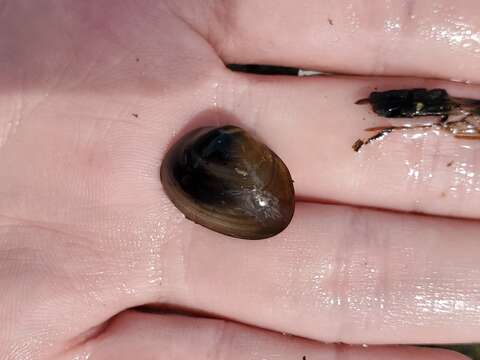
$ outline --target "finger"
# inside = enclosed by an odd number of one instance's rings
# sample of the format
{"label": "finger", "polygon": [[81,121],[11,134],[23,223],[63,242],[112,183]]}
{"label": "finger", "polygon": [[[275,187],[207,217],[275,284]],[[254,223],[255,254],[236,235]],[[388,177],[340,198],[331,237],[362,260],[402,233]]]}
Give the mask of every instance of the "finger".
{"label": "finger", "polygon": [[448,0],[432,2],[395,0],[390,2],[378,1],[324,1],[308,0],[300,3],[290,0],[274,0],[262,1],[249,0],[221,2],[223,11],[218,11],[218,26],[213,29],[211,25],[202,27],[224,60],[231,63],[254,63],[291,66],[318,69],[325,71],[383,75],[407,75],[476,81],[480,81],[480,21],[478,17],[478,2],[474,0],[457,1],[454,5]]}
{"label": "finger", "polygon": [[[122,310],[145,304],[171,304],[188,309],[199,310],[265,328],[328,342],[339,342],[360,344],[478,342],[480,318],[480,270],[478,260],[478,224],[472,222],[393,214],[327,205],[299,204],[292,225],[277,237],[264,241],[254,242],[225,238],[187,220],[172,206],[161,201],[156,208],[135,207],[134,212],[140,214],[137,218],[131,217],[128,224],[116,223],[121,238],[106,238],[99,243],[87,238],[64,238],[60,231],[37,232],[35,237],[20,231],[4,238],[4,253],[1,264],[6,277],[0,279],[4,293],[4,325],[0,330],[4,352],[39,357],[43,354],[35,342],[55,342],[54,346],[42,350],[57,353],[63,344],[80,344],[103,329],[99,325]],[[22,249],[17,249],[17,241],[22,242]],[[48,244],[55,244],[54,252]]]}
{"label": "finger", "polygon": [[343,345],[325,345],[303,339],[277,334],[224,321],[176,316],[146,314],[129,311],[114,319],[100,336],[66,355],[64,359],[85,358],[98,360],[105,359],[196,359],[200,360],[241,359],[264,359],[275,357],[286,359],[309,359],[328,360],[367,359],[372,360],[388,358],[394,360],[465,360],[464,356],[450,351],[409,347],[388,347],[370,348],[354,347]]}
{"label": "finger", "polygon": [[321,77],[307,79],[266,77],[233,75],[236,88],[235,97],[226,96],[220,97],[218,103],[227,110],[232,112],[279,154],[291,170],[296,192],[301,199],[328,201],[449,216],[480,218],[480,155],[480,142],[456,138],[446,131],[423,129],[396,131],[363,147],[358,154],[351,147],[360,138],[366,139],[374,134],[364,129],[378,126],[401,125],[406,122],[396,119],[388,120],[373,113],[369,105],[355,105],[357,100],[367,97],[371,91],[414,87],[445,88],[452,96],[477,97],[480,88],[444,82],[413,79],[383,78]]}
{"label": "finger", "polygon": [[329,205],[298,204],[293,222],[282,234],[267,241],[254,242],[231,240],[188,222],[182,225],[192,227],[190,236],[177,251],[170,262],[169,278],[164,278],[164,292],[170,289],[168,299],[162,297],[163,301],[192,309],[198,309],[261,327],[328,342],[339,342],[359,344],[476,342],[480,340],[480,268],[477,255],[479,225],[473,222],[394,214]]}

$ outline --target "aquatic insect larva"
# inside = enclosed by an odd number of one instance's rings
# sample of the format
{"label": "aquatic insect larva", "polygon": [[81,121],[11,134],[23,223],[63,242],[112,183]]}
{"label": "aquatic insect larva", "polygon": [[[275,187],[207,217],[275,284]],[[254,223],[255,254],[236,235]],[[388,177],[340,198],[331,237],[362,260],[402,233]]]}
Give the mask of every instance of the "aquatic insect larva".
{"label": "aquatic insect larva", "polygon": [[426,125],[410,126],[393,126],[377,127],[366,129],[368,131],[376,131],[376,134],[365,140],[357,140],[353,146],[354,151],[358,151],[365,145],[377,139],[383,138],[387,134],[393,131],[397,130],[438,127],[443,129],[453,134],[456,138],[473,139],[480,139],[480,100],[462,98],[450,97],[446,90],[442,89],[435,89],[429,90],[420,88],[416,89],[392,90],[381,92],[372,92],[368,98],[357,101],[356,104],[370,104],[374,112],[381,117],[390,118],[410,118],[430,116],[438,116],[438,121]]}

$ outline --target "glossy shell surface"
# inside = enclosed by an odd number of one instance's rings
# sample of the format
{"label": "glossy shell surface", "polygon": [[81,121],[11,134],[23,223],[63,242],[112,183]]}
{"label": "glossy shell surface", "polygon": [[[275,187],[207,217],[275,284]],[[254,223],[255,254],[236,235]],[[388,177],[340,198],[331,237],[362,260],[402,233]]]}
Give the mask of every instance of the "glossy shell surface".
{"label": "glossy shell surface", "polygon": [[162,163],[160,174],[164,190],[172,202],[189,219],[198,224],[220,233],[234,237],[246,239],[263,239],[276,235],[286,228],[292,219],[295,207],[293,182],[286,166],[275,153],[244,130],[234,126],[200,128],[186,134],[169,149]]}

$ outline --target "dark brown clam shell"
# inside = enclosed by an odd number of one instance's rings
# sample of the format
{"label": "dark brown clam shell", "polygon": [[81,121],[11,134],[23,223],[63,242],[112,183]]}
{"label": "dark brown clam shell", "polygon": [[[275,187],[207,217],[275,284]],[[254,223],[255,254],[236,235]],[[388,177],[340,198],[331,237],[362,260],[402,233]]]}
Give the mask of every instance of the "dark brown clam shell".
{"label": "dark brown clam shell", "polygon": [[217,232],[234,237],[246,239],[263,239],[276,235],[286,228],[292,219],[295,207],[293,182],[286,166],[274,152],[240,128],[233,126],[207,127],[197,129],[185,135],[169,149],[162,163],[160,174],[165,192],[178,209],[183,212],[188,219]]}

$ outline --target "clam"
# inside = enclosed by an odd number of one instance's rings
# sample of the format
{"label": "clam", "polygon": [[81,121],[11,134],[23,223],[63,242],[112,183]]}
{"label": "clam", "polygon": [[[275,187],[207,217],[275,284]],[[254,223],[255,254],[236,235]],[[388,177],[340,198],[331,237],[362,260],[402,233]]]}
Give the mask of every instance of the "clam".
{"label": "clam", "polygon": [[196,223],[219,233],[238,238],[255,240],[267,238],[278,234],[288,226],[293,216],[295,207],[293,182],[287,167],[277,155],[265,145],[241,128],[229,125],[221,127],[202,127],[188,133],[178,140],[167,152],[161,166],[160,175],[164,190],[175,206],[189,219]]}

